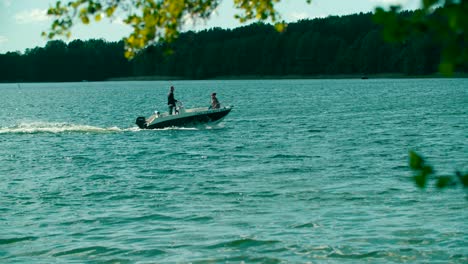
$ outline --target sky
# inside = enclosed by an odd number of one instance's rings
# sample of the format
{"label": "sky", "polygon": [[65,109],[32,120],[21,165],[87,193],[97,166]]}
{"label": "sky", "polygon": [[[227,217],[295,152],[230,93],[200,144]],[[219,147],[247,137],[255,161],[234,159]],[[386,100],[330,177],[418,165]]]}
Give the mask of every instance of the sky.
{"label": "sky", "polygon": [[[24,52],[27,48],[42,47],[48,42],[41,34],[49,28],[52,20],[45,15],[48,7],[55,4],[58,0],[0,0],[0,53],[5,53],[11,51],[17,51]],[[405,9],[415,9],[419,7],[421,0],[313,0],[311,4],[307,4],[305,0],[282,0],[276,7],[285,22],[294,22],[301,19],[310,19],[335,15],[339,16],[363,12],[372,12],[376,6],[388,7],[393,4],[399,4]],[[110,41],[118,41],[130,33],[131,28],[124,24],[118,19],[112,20],[104,19],[97,23],[93,22],[88,25],[77,24],[72,29],[72,35],[70,39],[63,39],[67,42],[76,39],[86,40],[100,38]],[[221,4],[208,21],[198,21],[194,24],[185,25],[183,30],[192,30],[197,31],[213,27],[234,28],[251,23],[241,24],[233,17],[239,11],[234,9],[232,0],[221,0]]]}

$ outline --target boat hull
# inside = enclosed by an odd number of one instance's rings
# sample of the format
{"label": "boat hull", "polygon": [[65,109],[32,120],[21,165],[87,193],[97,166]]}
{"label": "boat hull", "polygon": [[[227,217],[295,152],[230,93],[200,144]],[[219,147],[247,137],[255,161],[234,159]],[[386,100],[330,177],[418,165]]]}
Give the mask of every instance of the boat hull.
{"label": "boat hull", "polygon": [[148,124],[143,125],[139,125],[140,128],[145,129],[158,129],[170,127],[178,127],[197,126],[195,125],[217,122],[224,118],[233,109],[230,107],[228,108],[216,109],[196,112],[190,113],[183,113],[175,115],[157,118]]}

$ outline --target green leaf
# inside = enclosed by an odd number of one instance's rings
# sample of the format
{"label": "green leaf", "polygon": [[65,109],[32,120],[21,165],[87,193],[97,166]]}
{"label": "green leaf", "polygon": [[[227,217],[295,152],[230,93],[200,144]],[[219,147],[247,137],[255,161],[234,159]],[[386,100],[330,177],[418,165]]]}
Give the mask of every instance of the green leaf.
{"label": "green leaf", "polygon": [[439,177],[438,178],[436,183],[436,187],[440,189],[443,188],[447,187],[448,186],[452,183],[451,177],[447,176],[441,176]]}
{"label": "green leaf", "polygon": [[432,167],[428,165],[424,165],[421,170],[422,174],[427,175],[429,175],[433,173],[433,171]]}
{"label": "green leaf", "polygon": [[285,23],[276,23],[275,25],[275,29],[279,32],[284,32],[287,26],[287,24]]}
{"label": "green leaf", "polygon": [[107,17],[111,17],[113,14],[116,8],[114,7],[110,7],[108,8],[107,8],[105,12],[106,12]]}
{"label": "green leaf", "polygon": [[423,158],[416,153],[417,152],[411,151],[409,153],[409,162],[410,168],[414,170],[418,170],[422,169],[423,163],[424,163]]}
{"label": "green leaf", "polygon": [[425,188],[426,186],[427,177],[426,177],[423,175],[417,175],[413,177],[414,180],[416,184],[419,188]]}
{"label": "green leaf", "polygon": [[455,173],[457,174],[457,176],[465,189],[466,188],[468,187],[468,173],[467,173],[463,175],[459,172]]}
{"label": "green leaf", "polygon": [[90,20],[89,20],[88,16],[84,15],[82,17],[81,15],[81,20],[83,24],[89,24]]}
{"label": "green leaf", "polygon": [[94,14],[96,12],[96,8],[95,7],[90,5],[87,10],[89,14]]}

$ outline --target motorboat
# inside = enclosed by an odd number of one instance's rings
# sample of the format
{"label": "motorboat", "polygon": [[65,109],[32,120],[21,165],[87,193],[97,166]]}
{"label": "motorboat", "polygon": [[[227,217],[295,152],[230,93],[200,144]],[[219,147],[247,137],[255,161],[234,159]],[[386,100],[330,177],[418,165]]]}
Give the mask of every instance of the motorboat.
{"label": "motorboat", "polygon": [[170,115],[168,112],[164,113],[160,113],[156,110],[149,118],[141,117],[141,116],[136,119],[137,126],[141,129],[158,129],[170,127],[182,127],[195,126],[201,124],[216,123],[222,120],[232,110],[233,106],[228,106],[215,109],[207,107],[203,107],[187,109],[184,108],[182,103],[179,101],[175,109],[175,114]]}

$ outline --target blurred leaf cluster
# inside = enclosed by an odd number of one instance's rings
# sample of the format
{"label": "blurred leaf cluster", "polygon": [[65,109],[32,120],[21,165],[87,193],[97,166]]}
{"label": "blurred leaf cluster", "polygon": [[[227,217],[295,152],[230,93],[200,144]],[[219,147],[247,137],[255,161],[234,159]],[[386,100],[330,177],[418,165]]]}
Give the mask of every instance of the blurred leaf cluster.
{"label": "blurred leaf cluster", "polygon": [[[70,37],[72,26],[77,23],[88,24],[93,20],[100,21],[104,16],[109,18],[122,20],[126,24],[132,27],[133,31],[128,37],[124,38],[125,46],[125,57],[133,58],[135,54],[154,42],[170,42],[178,37],[184,23],[200,19],[204,20],[208,18],[220,4],[222,0],[73,0],[65,4],[60,1],[48,9],[48,15],[54,18],[51,27],[48,32],[42,32],[43,36],[51,39],[57,36]],[[281,31],[285,29],[285,23],[279,22],[280,16],[273,6],[281,0],[233,0],[234,6],[242,12],[234,17],[243,22],[254,19],[274,22],[277,30]],[[310,4],[312,0],[304,0]]]}
{"label": "blurred leaf cluster", "polygon": [[468,186],[468,173],[464,174],[458,171],[457,171],[455,176],[446,175],[442,176],[436,176],[432,167],[425,162],[424,158],[420,155],[413,151],[409,151],[409,165],[413,172],[413,179],[417,186],[421,188],[425,188],[430,181],[435,181],[435,186],[440,189],[448,187],[460,185],[467,189]]}
{"label": "blurred leaf cluster", "polygon": [[468,0],[422,0],[421,9],[416,10],[414,14],[410,16],[400,12],[401,6],[393,6],[386,10],[382,8],[377,8],[375,12],[374,19],[377,23],[383,25],[383,32],[385,40],[392,42],[403,42],[410,38],[417,38],[423,36],[428,36],[435,40],[442,48],[442,52],[439,67],[439,71],[446,75],[450,75],[459,68],[468,67]]}

